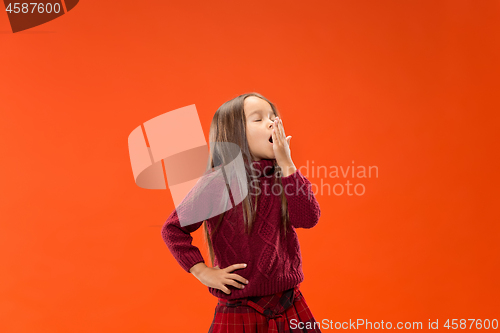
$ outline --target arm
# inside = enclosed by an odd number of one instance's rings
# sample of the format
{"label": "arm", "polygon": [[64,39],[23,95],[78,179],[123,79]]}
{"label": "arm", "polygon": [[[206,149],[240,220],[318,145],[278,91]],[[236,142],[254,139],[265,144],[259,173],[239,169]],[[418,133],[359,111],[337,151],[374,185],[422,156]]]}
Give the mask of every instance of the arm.
{"label": "arm", "polygon": [[[227,202],[228,194],[227,196],[226,184],[220,173],[212,173],[206,175],[195,184],[179,206],[170,215],[162,228],[162,237],[175,259],[186,272],[191,273],[196,276],[201,266],[207,267],[198,247],[192,245],[193,238],[190,234],[200,228],[204,220],[208,220],[215,215],[224,210],[223,204]],[[196,269],[190,270],[196,265]]]}
{"label": "arm", "polygon": [[290,222],[294,228],[304,228],[308,229],[313,227],[318,223],[321,213],[319,204],[316,199],[312,190],[310,181],[297,169],[294,168],[294,172],[282,178],[283,190],[287,199]]}
{"label": "arm", "polygon": [[292,136],[286,136],[284,130],[282,120],[276,117],[273,129],[273,149],[277,163],[283,171],[281,179],[284,191],[287,201],[287,206],[291,223],[294,228],[312,228],[318,223],[320,216],[320,207],[311,189],[311,184],[307,178],[303,176],[293,163],[291,157],[289,144]]}
{"label": "arm", "polygon": [[162,236],[163,240],[174,257],[180,265],[186,272],[191,273],[190,269],[197,263],[204,263],[204,259],[198,247],[191,244],[193,239],[190,234],[198,229],[202,225],[203,221],[182,227],[180,226],[179,219],[177,215],[177,210],[174,210],[168,218],[162,228]]}
{"label": "arm", "polygon": [[209,287],[218,289],[229,295],[232,291],[225,285],[231,285],[237,288],[243,289],[248,282],[247,279],[237,274],[231,273],[234,269],[240,269],[247,266],[243,264],[235,264],[225,268],[221,269],[217,266],[213,268],[206,265],[198,248],[191,244],[192,240],[190,233],[198,229],[204,221],[181,227],[177,215],[177,210],[174,211],[167,220],[162,229],[162,236],[169,249],[184,270],[193,275],[203,284]]}

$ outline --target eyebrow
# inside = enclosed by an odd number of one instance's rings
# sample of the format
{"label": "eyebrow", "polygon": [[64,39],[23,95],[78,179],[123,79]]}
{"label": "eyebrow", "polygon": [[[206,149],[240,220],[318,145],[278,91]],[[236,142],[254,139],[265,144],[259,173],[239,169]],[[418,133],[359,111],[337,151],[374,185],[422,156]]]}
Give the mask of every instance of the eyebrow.
{"label": "eyebrow", "polygon": [[[263,111],[260,109],[258,109],[253,111],[246,117],[248,118],[254,114]],[[275,113],[271,110],[268,112],[273,114]]]}

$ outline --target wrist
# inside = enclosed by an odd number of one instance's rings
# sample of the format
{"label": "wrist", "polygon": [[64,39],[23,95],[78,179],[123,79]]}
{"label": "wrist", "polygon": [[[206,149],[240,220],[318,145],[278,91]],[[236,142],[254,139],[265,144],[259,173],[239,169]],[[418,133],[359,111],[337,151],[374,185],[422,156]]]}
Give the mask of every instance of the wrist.
{"label": "wrist", "polygon": [[282,177],[286,177],[293,174],[297,169],[293,163],[290,163],[283,166],[280,166],[282,171]]}
{"label": "wrist", "polygon": [[203,262],[201,262],[196,264],[188,271],[191,273],[196,277],[198,277],[208,266]]}

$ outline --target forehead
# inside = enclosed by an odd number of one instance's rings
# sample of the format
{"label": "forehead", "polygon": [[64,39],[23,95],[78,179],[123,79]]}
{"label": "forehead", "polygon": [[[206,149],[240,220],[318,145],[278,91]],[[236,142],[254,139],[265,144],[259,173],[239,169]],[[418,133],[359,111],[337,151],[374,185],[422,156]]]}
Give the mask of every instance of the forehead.
{"label": "forehead", "polygon": [[245,99],[244,104],[244,112],[247,118],[248,117],[256,112],[259,113],[265,113],[265,114],[274,112],[273,111],[271,105],[266,101],[260,98],[254,96],[250,96]]}

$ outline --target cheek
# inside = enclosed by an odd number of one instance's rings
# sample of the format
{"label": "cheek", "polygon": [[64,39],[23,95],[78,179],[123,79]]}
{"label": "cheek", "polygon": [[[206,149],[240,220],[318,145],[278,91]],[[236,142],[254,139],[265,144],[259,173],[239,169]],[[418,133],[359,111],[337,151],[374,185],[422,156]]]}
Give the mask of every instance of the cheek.
{"label": "cheek", "polygon": [[250,147],[251,145],[251,147],[255,145],[256,141],[257,141],[255,137],[255,132],[254,132],[250,130],[251,131],[247,131],[247,140]]}

